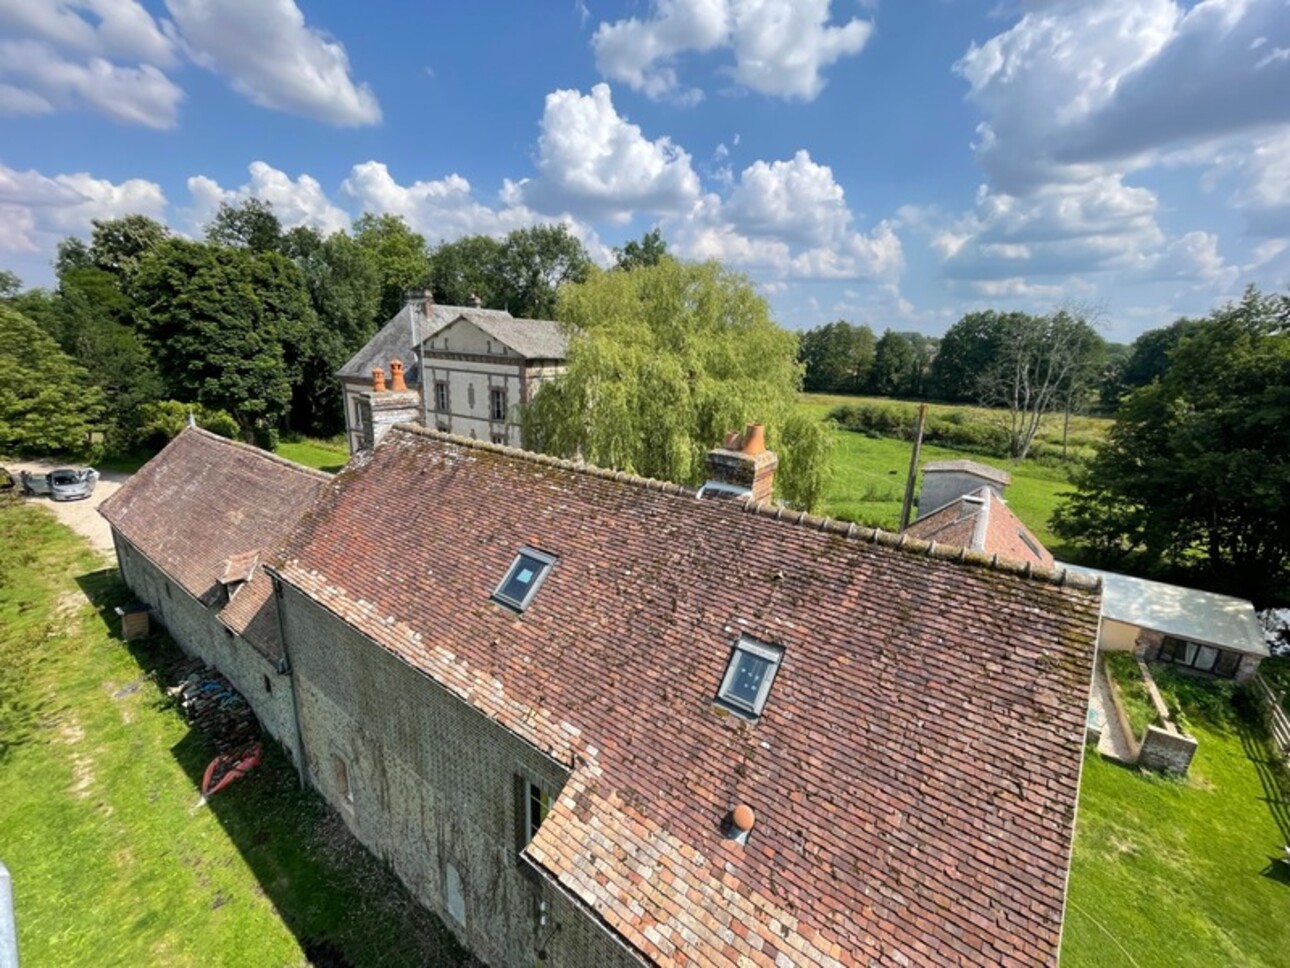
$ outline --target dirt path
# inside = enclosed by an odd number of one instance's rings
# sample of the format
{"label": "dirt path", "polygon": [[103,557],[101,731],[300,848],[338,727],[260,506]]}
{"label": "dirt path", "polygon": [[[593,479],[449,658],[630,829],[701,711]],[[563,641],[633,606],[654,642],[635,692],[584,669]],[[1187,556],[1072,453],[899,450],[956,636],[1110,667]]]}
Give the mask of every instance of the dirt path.
{"label": "dirt path", "polygon": [[[130,477],[126,473],[103,471],[91,498],[70,502],[56,502],[45,496],[24,499],[49,508],[62,522],[88,539],[94,548],[111,556],[115,555],[109,525],[97,512],[98,505],[115,491]],[[40,461],[29,462],[11,461],[4,464],[16,479],[21,471],[25,470],[31,473],[44,473],[69,464]]]}

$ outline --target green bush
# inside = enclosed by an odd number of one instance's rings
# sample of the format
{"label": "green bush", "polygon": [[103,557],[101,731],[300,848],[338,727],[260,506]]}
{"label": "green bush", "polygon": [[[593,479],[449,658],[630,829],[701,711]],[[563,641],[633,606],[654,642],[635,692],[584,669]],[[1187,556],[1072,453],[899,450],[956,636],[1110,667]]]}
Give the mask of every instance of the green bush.
{"label": "green bush", "polygon": [[239,438],[239,429],[234,419],[224,410],[209,409],[199,404],[189,404],[171,400],[143,404],[138,411],[138,421],[127,436],[125,449],[139,448],[152,451],[158,451],[188,426],[190,414],[198,426],[215,434],[231,439]]}
{"label": "green bush", "polygon": [[[1009,434],[1002,425],[978,418],[965,409],[945,412],[936,411],[929,413],[924,429],[924,442],[951,448],[969,451],[989,456],[1007,458],[1009,448]],[[858,403],[839,406],[830,413],[830,417],[845,429],[870,436],[912,440],[916,432],[917,416],[915,408],[896,404]]]}
{"label": "green bush", "polygon": [[1148,726],[1156,724],[1158,718],[1136,659],[1131,653],[1114,651],[1103,652],[1106,670],[1118,691],[1136,738],[1141,739]]}

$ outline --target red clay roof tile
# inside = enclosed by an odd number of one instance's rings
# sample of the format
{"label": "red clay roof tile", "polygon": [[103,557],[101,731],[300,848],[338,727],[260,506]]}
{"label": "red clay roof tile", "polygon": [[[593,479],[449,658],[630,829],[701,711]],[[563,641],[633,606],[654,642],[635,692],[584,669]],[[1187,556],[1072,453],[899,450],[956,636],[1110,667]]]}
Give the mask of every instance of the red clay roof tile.
{"label": "red clay roof tile", "polygon": [[[797,963],[943,963],[947,955],[971,964],[1056,962],[1099,602],[1089,584],[1062,572],[1009,562],[982,568],[989,557],[775,511],[697,500],[677,489],[404,426],[337,476],[291,538],[277,567],[283,577],[381,645],[573,769],[570,778],[527,853],[645,956],[664,963],[681,947],[698,963],[733,964],[752,951],[777,951]],[[742,631],[784,645],[784,659],[760,721],[752,725],[712,705],[734,643]],[[528,610],[519,617],[488,597],[523,544],[559,558]],[[745,847],[722,838],[721,819],[739,801],[753,806],[758,821]],[[396,565],[386,554],[391,534],[403,535]]]}

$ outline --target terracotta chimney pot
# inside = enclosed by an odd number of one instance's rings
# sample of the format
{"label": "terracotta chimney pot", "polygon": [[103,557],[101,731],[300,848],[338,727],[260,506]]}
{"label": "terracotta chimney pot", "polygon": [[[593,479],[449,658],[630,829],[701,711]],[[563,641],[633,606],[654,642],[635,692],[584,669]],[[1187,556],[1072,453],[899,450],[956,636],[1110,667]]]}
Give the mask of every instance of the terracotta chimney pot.
{"label": "terracotta chimney pot", "polygon": [[755,456],[765,451],[764,427],[760,424],[751,423],[746,426],[741,450],[745,455]]}
{"label": "terracotta chimney pot", "polygon": [[394,360],[390,362],[391,384],[390,389],[394,392],[405,392],[407,388],[404,378],[404,366],[400,360]]}
{"label": "terracotta chimney pot", "polygon": [[385,376],[383,368],[377,367],[372,369],[373,385],[373,392],[386,392]]}
{"label": "terracotta chimney pot", "polygon": [[725,449],[735,451],[739,450],[741,446],[741,440],[738,432],[730,432],[725,435],[723,446]]}
{"label": "terracotta chimney pot", "polygon": [[746,804],[739,804],[732,812],[732,822],[736,829],[745,833],[751,830],[755,821],[755,814],[751,807]]}

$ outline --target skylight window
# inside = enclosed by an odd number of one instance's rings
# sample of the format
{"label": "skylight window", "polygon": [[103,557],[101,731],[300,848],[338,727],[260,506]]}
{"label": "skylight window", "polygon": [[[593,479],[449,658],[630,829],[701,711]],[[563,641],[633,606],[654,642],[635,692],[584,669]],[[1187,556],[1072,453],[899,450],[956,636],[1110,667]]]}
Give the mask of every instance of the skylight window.
{"label": "skylight window", "polygon": [[729,709],[746,716],[754,718],[760,716],[783,654],[782,647],[764,643],[746,636],[741,637],[735,646],[718,694],[718,701]]}
{"label": "skylight window", "polygon": [[521,612],[527,608],[556,559],[551,556],[529,548],[522,548],[503,580],[493,594],[493,598],[499,602]]}

